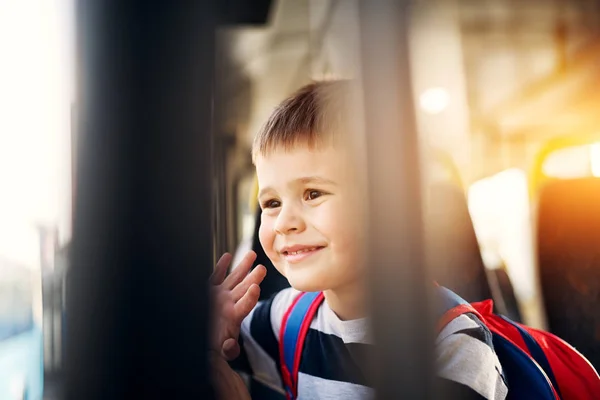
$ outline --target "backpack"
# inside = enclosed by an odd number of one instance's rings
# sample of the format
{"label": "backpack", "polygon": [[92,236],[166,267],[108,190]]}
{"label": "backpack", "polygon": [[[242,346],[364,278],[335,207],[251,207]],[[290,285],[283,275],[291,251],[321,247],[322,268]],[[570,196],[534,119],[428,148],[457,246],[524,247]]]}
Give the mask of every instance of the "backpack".
{"label": "backpack", "polygon": [[[507,318],[493,313],[493,301],[489,300],[470,304],[445,287],[437,287],[442,306],[437,328],[439,332],[456,317],[468,313],[474,314],[485,324],[492,333],[494,348],[502,366],[509,389],[507,399],[573,400],[600,399],[600,377],[588,360],[570,345],[554,335],[513,322]],[[281,326],[279,344],[281,372],[287,399],[292,400],[297,399],[297,385],[299,368],[305,339],[311,323],[324,298],[323,292],[304,292],[299,294],[284,315]]]}

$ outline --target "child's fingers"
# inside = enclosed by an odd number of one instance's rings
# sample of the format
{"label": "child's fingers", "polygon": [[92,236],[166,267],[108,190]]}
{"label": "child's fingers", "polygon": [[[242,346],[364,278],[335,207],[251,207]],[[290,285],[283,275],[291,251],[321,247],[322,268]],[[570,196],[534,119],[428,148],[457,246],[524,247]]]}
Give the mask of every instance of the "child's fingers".
{"label": "child's fingers", "polygon": [[233,324],[236,319],[235,308],[235,304],[231,298],[231,294],[229,291],[221,290],[213,291],[211,317],[211,347],[218,352],[220,352],[223,342],[228,336],[229,326]]}
{"label": "child's fingers", "polygon": [[256,284],[252,284],[240,300],[235,304],[234,308],[235,318],[238,325],[242,323],[243,320],[257,304],[260,293],[260,287]]}
{"label": "child's fingers", "polygon": [[256,284],[258,285],[262,282],[266,275],[266,267],[260,265],[255,268],[245,277],[243,281],[234,288],[231,292],[233,301],[237,302],[237,301],[241,299],[248,290],[251,285]]}
{"label": "child's fingers", "polygon": [[238,357],[240,353],[240,348],[239,344],[236,339],[230,338],[223,343],[222,350],[222,354],[227,361],[231,361]]}
{"label": "child's fingers", "polygon": [[249,251],[238,265],[231,273],[223,282],[223,287],[229,290],[233,289],[236,286],[241,282],[248,273],[254,262],[256,258],[256,253]]}
{"label": "child's fingers", "polygon": [[211,276],[210,280],[213,285],[220,285],[224,281],[227,271],[227,269],[232,260],[233,256],[228,253],[224,253],[221,257],[217,263],[212,275]]}

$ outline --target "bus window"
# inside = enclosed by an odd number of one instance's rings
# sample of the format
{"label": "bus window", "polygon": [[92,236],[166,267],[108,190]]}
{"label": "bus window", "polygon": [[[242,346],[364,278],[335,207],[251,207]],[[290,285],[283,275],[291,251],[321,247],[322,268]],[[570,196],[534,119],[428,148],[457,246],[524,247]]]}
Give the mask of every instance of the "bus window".
{"label": "bus window", "polygon": [[529,176],[530,194],[532,199],[536,199],[542,187],[549,181],[557,179],[571,179],[589,177],[600,177],[600,133],[576,135],[576,134],[561,136],[548,141],[538,152],[534,159],[529,172]]}
{"label": "bus window", "polygon": [[48,332],[57,329],[47,322],[50,304],[42,297],[42,273],[51,275],[55,245],[54,237],[47,242],[40,237],[42,226],[50,228],[63,245],[70,237],[71,160],[70,137],[71,105],[75,94],[74,29],[73,21],[74,1],[58,2],[22,0],[0,1],[0,51],[3,55],[3,66],[0,75],[0,103],[3,109],[0,119],[0,379],[0,400],[25,399],[29,400],[56,399],[51,393],[52,386],[44,366],[44,359],[51,356]]}
{"label": "bus window", "polygon": [[237,231],[238,235],[237,240],[237,246],[232,264],[232,267],[236,267],[246,253],[252,249],[253,235],[256,222],[257,186],[257,182],[254,173],[252,172],[239,179],[237,186]]}
{"label": "bus window", "polygon": [[558,150],[550,154],[546,159],[542,165],[542,171],[545,176],[552,178],[556,178],[565,179],[582,177],[591,175],[592,159],[591,154],[592,150],[592,146],[588,145],[576,146]]}
{"label": "bus window", "polygon": [[237,193],[238,237],[237,239],[238,243],[246,239],[251,238],[254,230],[255,218],[257,199],[257,182],[253,170],[238,181]]}
{"label": "bus window", "polygon": [[8,339],[25,331],[31,329],[33,321],[32,314],[32,288],[31,275],[27,269],[4,261],[0,266],[0,340]]}
{"label": "bus window", "polygon": [[34,295],[36,274],[29,268],[4,259],[0,259],[0,377],[0,399],[41,399],[42,383],[42,332],[40,326],[34,322]]}

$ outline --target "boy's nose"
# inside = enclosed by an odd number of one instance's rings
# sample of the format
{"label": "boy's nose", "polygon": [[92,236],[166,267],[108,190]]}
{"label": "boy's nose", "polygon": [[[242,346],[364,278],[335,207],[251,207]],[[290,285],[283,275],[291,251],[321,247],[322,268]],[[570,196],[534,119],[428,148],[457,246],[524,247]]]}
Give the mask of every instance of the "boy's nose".
{"label": "boy's nose", "polygon": [[279,234],[288,234],[304,230],[305,226],[304,222],[301,216],[293,207],[289,206],[287,207],[283,207],[280,213],[277,218],[274,228],[275,232]]}

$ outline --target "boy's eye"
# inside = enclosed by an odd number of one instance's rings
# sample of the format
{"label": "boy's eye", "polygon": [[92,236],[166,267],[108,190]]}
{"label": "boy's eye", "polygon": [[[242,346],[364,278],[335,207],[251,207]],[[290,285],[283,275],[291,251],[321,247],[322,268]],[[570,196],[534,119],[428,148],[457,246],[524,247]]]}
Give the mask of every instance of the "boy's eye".
{"label": "boy's eye", "polygon": [[323,193],[317,190],[307,190],[305,194],[305,195],[306,200],[313,200],[322,196],[323,194]]}
{"label": "boy's eye", "polygon": [[264,209],[268,209],[280,207],[281,204],[280,201],[273,199],[269,199],[271,200],[267,200],[262,203],[261,206]]}

